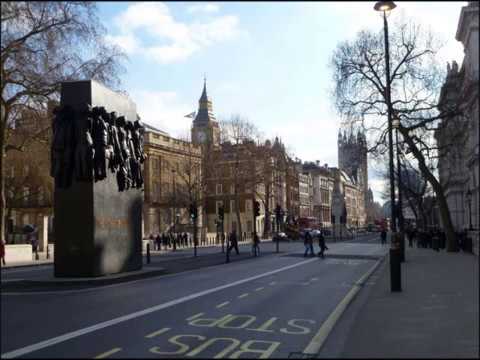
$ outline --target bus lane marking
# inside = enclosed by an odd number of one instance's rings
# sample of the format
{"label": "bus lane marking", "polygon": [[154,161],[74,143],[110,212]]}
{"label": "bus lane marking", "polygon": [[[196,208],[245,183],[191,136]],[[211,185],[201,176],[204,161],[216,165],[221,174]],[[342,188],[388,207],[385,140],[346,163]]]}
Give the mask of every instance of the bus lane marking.
{"label": "bus lane marking", "polygon": [[150,334],[145,336],[147,338],[152,338],[156,336],[160,335],[172,329],[170,328],[166,327],[168,328],[163,328]]}
{"label": "bus lane marking", "polygon": [[110,350],[101,354],[100,354],[93,358],[96,359],[101,359],[106,358],[111,355],[120,351],[121,351],[122,348],[114,348]]}
{"label": "bus lane marking", "polygon": [[253,276],[201,291],[175,299],[141,310],[83,328],[48,339],[20,348],[4,353],[0,354],[0,358],[13,358],[25,355],[72,339],[112,326],[143,316],[198,298],[210,294],[232,287],[274,274],[290,269],[310,263],[318,260],[315,258],[306,260]]}
{"label": "bus lane marking", "polygon": [[331,331],[340,317],[362,287],[381,262],[379,259],[359,280],[357,280],[351,289],[336,307],[320,327],[319,329],[305,349],[304,348],[303,354],[312,355],[317,355]]}

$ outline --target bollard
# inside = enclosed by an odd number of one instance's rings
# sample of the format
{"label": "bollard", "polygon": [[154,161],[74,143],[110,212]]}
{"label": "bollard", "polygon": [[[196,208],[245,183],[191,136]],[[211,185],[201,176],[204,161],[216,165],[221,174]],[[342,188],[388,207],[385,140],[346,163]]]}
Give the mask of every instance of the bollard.
{"label": "bollard", "polygon": [[150,264],[150,243],[147,243],[146,254],[146,258],[147,264]]}
{"label": "bollard", "polygon": [[401,283],[401,252],[398,234],[394,233],[392,236],[392,240],[391,244],[392,246],[389,251],[390,268],[391,288],[391,292],[402,292]]}
{"label": "bollard", "polygon": [[404,232],[400,232],[398,233],[400,245],[400,260],[401,262],[405,262],[405,234]]}
{"label": "bollard", "polygon": [[39,260],[39,256],[38,251],[37,249],[35,252],[35,260]]}
{"label": "bollard", "polygon": [[46,256],[46,258],[49,259],[50,257],[49,251],[49,247],[47,243]]}

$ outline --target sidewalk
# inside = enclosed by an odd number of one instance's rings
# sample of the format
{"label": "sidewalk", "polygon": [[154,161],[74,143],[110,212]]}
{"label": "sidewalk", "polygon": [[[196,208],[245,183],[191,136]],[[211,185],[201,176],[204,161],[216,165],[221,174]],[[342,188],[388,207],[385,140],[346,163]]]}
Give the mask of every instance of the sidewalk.
{"label": "sidewalk", "polygon": [[[7,257],[6,265],[1,264],[0,267],[6,269],[11,268],[24,267],[53,264],[54,260],[54,254],[52,253],[49,254],[49,259],[46,258],[46,252],[39,252],[39,260],[35,260],[33,254],[33,260],[26,262],[9,262]],[[186,247],[178,246],[176,252],[171,249],[165,250],[162,245],[162,250],[155,250],[151,249],[150,254],[151,252],[152,259],[157,256],[168,254],[173,254],[177,253],[180,255],[186,251],[191,251],[193,257],[193,247]],[[221,244],[209,244],[207,245],[199,245],[197,248],[200,255],[202,249],[213,248],[221,248]],[[239,246],[252,244],[248,241],[244,242],[239,242]],[[271,240],[262,240],[262,244],[265,243],[271,242]],[[146,252],[143,252],[141,256],[146,257]]]}
{"label": "sidewalk", "polygon": [[360,308],[346,339],[341,357],[348,358],[479,358],[479,257],[461,252],[457,253],[437,252],[431,249],[411,248],[406,246],[406,262],[402,263],[402,292],[392,293],[390,289],[389,257],[374,274],[378,276],[378,280],[370,289],[362,289],[369,292],[364,305]]}

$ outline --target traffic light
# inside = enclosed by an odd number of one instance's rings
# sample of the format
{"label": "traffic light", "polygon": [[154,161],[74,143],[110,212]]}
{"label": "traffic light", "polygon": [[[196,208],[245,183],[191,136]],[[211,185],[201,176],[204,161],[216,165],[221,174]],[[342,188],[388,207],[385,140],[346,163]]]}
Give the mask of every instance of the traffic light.
{"label": "traffic light", "polygon": [[198,211],[196,206],[195,204],[191,204],[189,209],[190,215],[190,216],[192,219],[196,219],[198,215]]}
{"label": "traffic light", "polygon": [[258,201],[254,201],[254,216],[257,217],[260,215],[260,202]]}
{"label": "traffic light", "polygon": [[219,219],[223,222],[224,218],[224,207],[222,206],[220,206],[218,210],[218,215]]}

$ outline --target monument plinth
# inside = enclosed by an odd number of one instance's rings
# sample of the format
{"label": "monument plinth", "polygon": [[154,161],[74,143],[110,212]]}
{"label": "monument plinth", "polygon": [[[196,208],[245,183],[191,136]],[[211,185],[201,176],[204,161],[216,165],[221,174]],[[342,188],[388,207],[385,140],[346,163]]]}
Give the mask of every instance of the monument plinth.
{"label": "monument plinth", "polygon": [[[107,169],[107,177],[97,182],[93,176],[91,180],[79,180],[74,175],[69,186],[55,185],[54,202],[54,220],[55,242],[54,273],[56,277],[93,277],[142,269],[142,241],[141,237],[143,192],[141,188],[130,188],[124,191],[119,191],[116,174]],[[115,92],[92,80],[65,82],[61,84],[61,107],[70,106],[77,114],[83,112],[87,103],[92,107],[104,107],[108,113],[115,112],[133,124],[137,120],[136,105],[127,96]],[[65,163],[64,157],[58,157]],[[79,143],[78,137],[74,142]]]}

